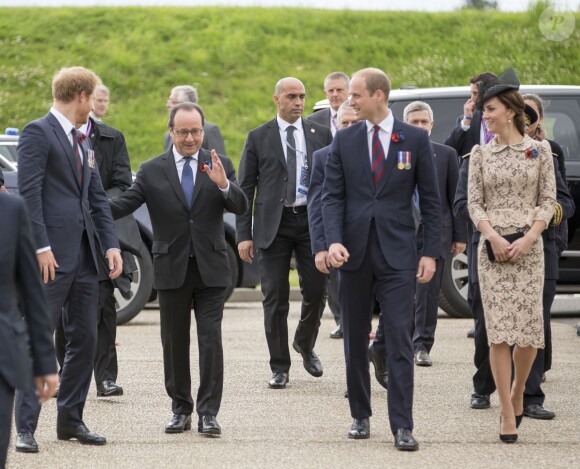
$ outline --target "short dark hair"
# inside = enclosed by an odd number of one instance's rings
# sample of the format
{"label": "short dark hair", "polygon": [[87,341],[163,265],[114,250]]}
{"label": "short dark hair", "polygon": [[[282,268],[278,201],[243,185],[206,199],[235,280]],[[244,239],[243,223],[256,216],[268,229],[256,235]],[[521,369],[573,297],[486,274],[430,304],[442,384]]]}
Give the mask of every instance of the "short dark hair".
{"label": "short dark hair", "polygon": [[191,111],[196,110],[200,114],[202,122],[202,126],[206,125],[205,124],[205,120],[204,113],[201,107],[194,103],[188,102],[184,102],[178,104],[171,109],[169,116],[168,127],[173,130],[174,126],[174,118],[178,110]]}
{"label": "short dark hair", "polygon": [[484,72],[479,74],[478,74],[470,78],[470,84],[477,84],[481,83],[481,86],[486,87],[493,79],[497,78],[496,75],[490,72]]}

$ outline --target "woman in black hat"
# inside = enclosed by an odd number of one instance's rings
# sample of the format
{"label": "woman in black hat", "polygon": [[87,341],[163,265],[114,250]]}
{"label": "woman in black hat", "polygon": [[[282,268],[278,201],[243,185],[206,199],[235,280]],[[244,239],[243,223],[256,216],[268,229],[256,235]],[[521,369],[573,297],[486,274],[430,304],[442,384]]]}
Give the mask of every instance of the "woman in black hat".
{"label": "woman in black hat", "polygon": [[[479,278],[488,340],[490,347],[490,362],[500,401],[500,440],[510,444],[517,440],[517,428],[523,416],[523,395],[526,381],[538,349],[544,347],[542,304],[544,269],[543,245],[541,235],[552,219],[556,202],[556,188],[551,150],[548,143],[535,141],[525,134],[524,100],[519,93],[519,81],[514,69],[509,69],[480,90],[476,106],[484,112],[484,119],[488,129],[495,136],[489,144],[473,148],[470,163],[468,190],[468,206],[471,218],[485,241],[479,244],[478,261]],[[512,345],[513,351],[514,380],[512,385]]]}

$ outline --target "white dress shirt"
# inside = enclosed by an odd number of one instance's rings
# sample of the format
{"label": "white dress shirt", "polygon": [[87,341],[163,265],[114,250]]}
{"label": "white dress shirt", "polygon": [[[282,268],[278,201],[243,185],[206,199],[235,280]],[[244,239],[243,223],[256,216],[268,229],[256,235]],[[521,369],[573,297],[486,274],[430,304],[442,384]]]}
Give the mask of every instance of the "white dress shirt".
{"label": "white dress shirt", "polygon": [[[288,123],[279,116],[277,116],[277,120],[279,128],[279,132],[286,161],[287,161],[287,128],[292,125],[296,129],[293,133],[296,146],[296,188],[298,189],[301,185],[300,177],[303,168],[307,167],[307,158],[304,132],[302,124],[302,119],[298,118],[294,123]],[[308,197],[297,190],[296,194],[296,198],[293,206],[299,206],[306,205]]]}

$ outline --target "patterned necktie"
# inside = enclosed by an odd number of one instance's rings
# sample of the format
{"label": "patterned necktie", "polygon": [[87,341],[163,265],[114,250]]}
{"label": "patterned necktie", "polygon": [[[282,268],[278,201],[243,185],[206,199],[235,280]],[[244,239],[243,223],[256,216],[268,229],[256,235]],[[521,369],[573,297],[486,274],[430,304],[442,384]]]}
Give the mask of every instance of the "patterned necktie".
{"label": "patterned necktie", "polygon": [[295,202],[296,196],[296,145],[293,133],[296,128],[293,126],[289,126],[286,131],[287,135],[287,162],[288,180],[286,192],[286,200],[289,205],[291,205]]}
{"label": "patterned necktie", "polygon": [[191,209],[194,189],[194,185],[193,172],[190,163],[193,157],[184,157],[184,163],[181,180],[181,184],[187,204],[189,209]]}
{"label": "patterned necktie", "polygon": [[73,153],[75,157],[76,166],[77,174],[77,180],[82,187],[83,178],[82,163],[82,158],[79,147],[78,142],[78,132],[73,127],[72,132],[73,149]]}
{"label": "patterned necktie", "polygon": [[384,165],[385,153],[379,138],[379,134],[380,126],[376,125],[374,127],[374,132],[372,138],[372,167],[373,179],[376,186],[379,182],[384,171]]}
{"label": "patterned necktie", "polygon": [[336,119],[336,114],[335,114],[333,115],[332,116],[331,121],[333,126],[335,130],[338,130],[338,127]]}

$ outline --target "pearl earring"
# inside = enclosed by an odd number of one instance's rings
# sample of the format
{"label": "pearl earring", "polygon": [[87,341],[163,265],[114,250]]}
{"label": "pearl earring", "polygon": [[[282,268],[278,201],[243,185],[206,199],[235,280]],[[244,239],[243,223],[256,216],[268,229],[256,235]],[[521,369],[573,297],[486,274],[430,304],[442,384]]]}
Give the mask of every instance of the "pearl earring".
{"label": "pearl earring", "polygon": [[508,119],[508,123],[512,124],[511,123],[511,119]]}

